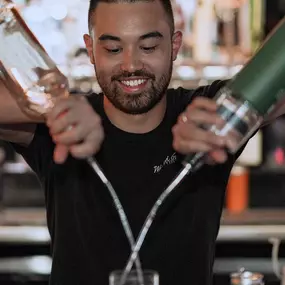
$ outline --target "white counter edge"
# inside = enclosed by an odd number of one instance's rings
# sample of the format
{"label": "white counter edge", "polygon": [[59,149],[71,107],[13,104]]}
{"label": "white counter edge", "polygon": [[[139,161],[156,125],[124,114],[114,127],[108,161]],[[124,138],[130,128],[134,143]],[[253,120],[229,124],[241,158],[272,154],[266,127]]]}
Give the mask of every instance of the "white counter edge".
{"label": "white counter edge", "polygon": [[[221,241],[227,242],[234,241],[268,241],[268,239],[273,237],[283,239],[285,240],[285,224],[283,225],[221,225],[220,230],[218,236],[218,242]],[[45,226],[0,226],[0,243],[12,243],[35,244],[46,244],[50,242],[50,238],[48,230]]]}

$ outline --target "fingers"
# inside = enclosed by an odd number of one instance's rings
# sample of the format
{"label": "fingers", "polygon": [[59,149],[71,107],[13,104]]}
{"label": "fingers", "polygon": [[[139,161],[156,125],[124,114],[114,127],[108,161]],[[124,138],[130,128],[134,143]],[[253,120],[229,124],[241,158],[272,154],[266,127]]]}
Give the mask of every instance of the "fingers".
{"label": "fingers", "polygon": [[47,115],[47,124],[49,127],[50,133],[56,146],[54,153],[54,160],[58,163],[63,163],[66,159],[69,153],[76,158],[85,158],[92,155],[98,151],[104,138],[104,133],[100,117],[96,114],[91,106],[86,99],[74,98],[64,98],[57,101],[52,111]]}
{"label": "fingers", "polygon": [[193,100],[193,101],[187,108],[187,112],[191,112],[192,109],[203,109],[211,112],[215,112],[217,110],[217,106],[216,102],[211,99],[204,97],[198,97]]}
{"label": "fingers", "polygon": [[100,132],[102,128],[100,118],[94,111],[87,101],[79,99],[75,99],[65,98],[67,99],[62,99],[56,102],[54,109],[49,113],[47,120],[47,124],[49,127],[50,133],[53,139],[56,144],[62,144],[69,145],[76,144],[80,142],[86,138],[91,131],[98,129]]}
{"label": "fingers", "polygon": [[201,152],[205,152],[209,153],[208,163],[223,163],[227,158],[226,148],[228,143],[228,138],[216,135],[215,133],[209,130],[211,125],[219,129],[225,124],[224,120],[216,113],[217,107],[216,103],[211,99],[201,97],[194,100],[179,117],[177,123],[172,129],[173,137],[173,147],[176,151],[186,155],[190,153]]}
{"label": "fingers", "polygon": [[218,148],[224,147],[226,143],[226,139],[224,137],[218,136],[212,132],[203,128],[200,122],[209,124],[211,121],[210,125],[223,123],[222,119],[216,116],[216,114],[211,113],[207,113],[203,111],[197,110],[193,110],[191,115],[186,113],[181,115],[179,119],[177,124],[172,128],[173,135],[173,139],[174,148],[180,152],[186,154],[190,152],[205,151],[209,151],[215,147]]}
{"label": "fingers", "polygon": [[78,101],[83,100],[84,100],[83,97],[79,96],[71,96],[67,98],[58,98],[55,103],[54,107],[52,109],[47,115],[47,124],[49,125],[61,115],[65,112],[72,108]]}
{"label": "fingers", "polygon": [[[174,135],[173,144],[173,148],[180,153],[187,155],[190,153],[200,152],[204,152],[209,153],[209,159],[207,162],[210,164],[220,163],[224,163],[227,159],[227,153],[225,149],[227,143],[225,139],[214,134],[208,131],[200,130],[193,128],[193,137],[189,136],[186,138],[182,138],[184,137],[179,135]],[[175,134],[175,129],[174,132]]]}
{"label": "fingers", "polygon": [[227,153],[222,149],[219,149],[209,152],[207,156],[206,157],[206,164],[213,165],[215,165],[217,163],[222,163],[226,162],[227,158]]}
{"label": "fingers", "polygon": [[54,155],[53,157],[55,162],[59,164],[60,164],[64,163],[68,156],[69,152],[69,150],[67,146],[58,144],[58,145],[55,146]]}
{"label": "fingers", "polygon": [[50,134],[53,136],[55,136],[67,130],[70,126],[74,126],[77,123],[78,119],[75,112],[72,112],[72,110],[66,110],[64,114],[63,112],[62,115],[58,116],[58,118],[51,123],[47,123],[50,127]]}
{"label": "fingers", "polygon": [[211,131],[205,130],[198,126],[194,124],[179,123],[174,126],[172,130],[173,136],[173,146],[175,150],[181,153],[186,155],[193,152],[208,152],[214,149],[226,147],[227,143],[227,139],[224,137],[218,136]]}
{"label": "fingers", "polygon": [[99,143],[94,144],[94,141],[98,141],[102,142],[103,140],[102,135],[100,138],[100,134],[97,133],[99,132],[93,132],[89,134],[90,135],[86,138],[87,139],[80,144],[70,146],[70,152],[74,157],[81,158],[85,158],[99,151],[100,145]]}
{"label": "fingers", "polygon": [[[86,121],[85,124],[81,124],[78,120],[74,119],[70,120],[66,119],[67,123],[62,125],[66,126],[65,127],[60,133],[56,133],[56,134],[51,133],[54,141],[56,143],[68,145],[77,144],[86,139],[90,133],[94,130],[97,130],[98,136],[103,136],[103,132],[101,124],[101,120],[99,116],[94,114],[87,123]],[[72,126],[72,128],[68,128],[67,126]]]}
{"label": "fingers", "polygon": [[193,141],[189,142],[188,140],[174,139],[173,144],[173,148],[180,153],[186,155],[193,152],[207,152],[211,150],[212,148],[209,144],[198,141]]}
{"label": "fingers", "polygon": [[214,112],[204,111],[200,109],[192,109],[194,110],[189,109],[188,110],[180,115],[178,119],[179,122],[188,123],[193,123],[201,125],[205,125],[205,126],[214,124],[218,124],[219,125],[223,123],[224,122],[222,118],[217,114]]}
{"label": "fingers", "polygon": [[98,152],[100,147],[103,140],[103,133],[98,132],[96,131],[92,131],[81,143],[70,145],[72,146],[68,146],[64,144],[57,144],[54,151],[54,161],[59,164],[61,164],[65,162],[67,158],[69,153],[75,157],[81,159],[91,156],[95,153]]}
{"label": "fingers", "polygon": [[220,136],[215,135],[212,131],[205,130],[194,124],[177,124],[177,125],[173,127],[172,131],[175,139],[179,139],[190,142],[195,141],[208,144],[211,146],[221,147],[225,145],[225,138]]}
{"label": "fingers", "polygon": [[212,160],[213,161],[217,163],[222,163],[226,162],[228,156],[226,151],[223,149],[217,149],[215,150],[210,152],[209,155],[209,156]]}

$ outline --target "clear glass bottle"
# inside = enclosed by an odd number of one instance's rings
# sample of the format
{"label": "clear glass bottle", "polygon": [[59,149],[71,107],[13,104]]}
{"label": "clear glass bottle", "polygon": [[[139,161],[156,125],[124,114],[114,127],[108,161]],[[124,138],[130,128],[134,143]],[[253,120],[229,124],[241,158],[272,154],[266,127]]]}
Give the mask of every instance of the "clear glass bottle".
{"label": "clear glass bottle", "polygon": [[30,30],[12,2],[5,0],[0,0],[0,78],[15,98],[21,109],[29,114],[46,114],[53,106],[53,100],[58,97],[68,96],[68,84],[67,79],[59,70]]}

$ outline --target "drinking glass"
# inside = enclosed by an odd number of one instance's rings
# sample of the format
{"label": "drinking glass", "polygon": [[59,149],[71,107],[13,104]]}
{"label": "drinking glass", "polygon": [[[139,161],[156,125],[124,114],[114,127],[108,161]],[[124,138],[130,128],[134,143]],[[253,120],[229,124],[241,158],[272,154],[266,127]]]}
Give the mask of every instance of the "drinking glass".
{"label": "drinking glass", "polygon": [[156,271],[150,270],[143,270],[142,275],[142,280],[139,279],[138,272],[135,270],[131,270],[123,284],[121,279],[123,275],[124,270],[116,270],[111,273],[109,277],[109,285],[159,285],[159,275]]}
{"label": "drinking glass", "polygon": [[232,273],[230,276],[231,278],[231,285],[264,285],[263,276],[264,278],[263,274],[254,272],[247,271],[243,268],[241,268],[239,272]]}

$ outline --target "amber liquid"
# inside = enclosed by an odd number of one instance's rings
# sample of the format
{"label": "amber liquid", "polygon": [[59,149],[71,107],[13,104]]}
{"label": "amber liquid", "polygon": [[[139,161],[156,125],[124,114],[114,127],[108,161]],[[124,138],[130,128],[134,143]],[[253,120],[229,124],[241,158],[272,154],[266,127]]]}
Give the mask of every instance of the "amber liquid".
{"label": "amber liquid", "polygon": [[54,105],[56,98],[65,97],[69,95],[68,91],[68,87],[66,78],[57,70],[42,70],[39,68],[35,68],[37,75],[37,81],[36,81],[28,86],[25,84],[26,80],[25,75],[20,72],[16,69],[6,70],[0,61],[1,77],[4,84],[11,94],[16,100],[20,108],[26,113],[30,115],[43,115],[49,112]]}
{"label": "amber liquid", "polygon": [[26,113],[39,114],[45,114],[53,107],[55,99],[59,97],[64,97],[68,96],[68,83],[66,77],[62,74],[33,34],[28,27],[20,15],[15,7],[4,6],[0,12],[3,17],[11,20],[0,23],[0,77],[5,85],[17,102],[20,108]]}

